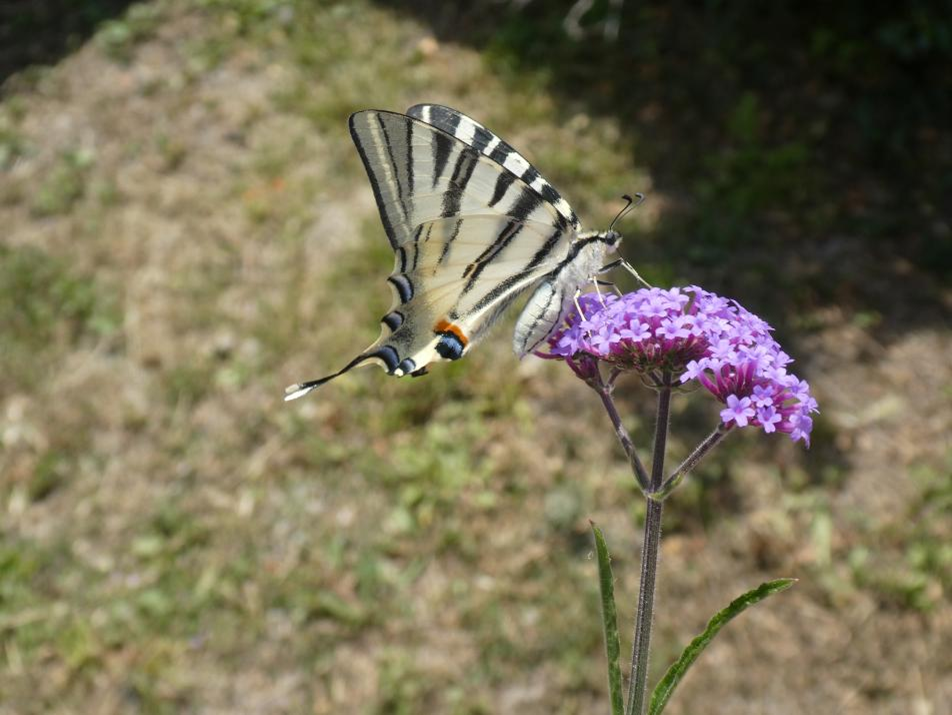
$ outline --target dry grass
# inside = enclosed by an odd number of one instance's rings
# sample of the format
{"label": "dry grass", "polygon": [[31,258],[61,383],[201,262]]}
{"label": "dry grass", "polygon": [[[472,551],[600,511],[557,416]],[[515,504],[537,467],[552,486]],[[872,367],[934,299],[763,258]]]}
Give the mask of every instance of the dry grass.
{"label": "dry grass", "polygon": [[[473,51],[435,43],[424,27],[367,4],[168,1],[139,7],[56,66],[10,83],[0,109],[0,614],[0,712],[443,713],[604,713],[606,697],[588,518],[600,522],[614,551],[621,617],[629,621],[636,585],[640,510],[625,466],[593,398],[565,370],[510,356],[505,331],[467,359],[420,380],[393,381],[374,371],[355,374],[298,405],[280,402],[285,384],[329,371],[372,340],[389,295],[381,280],[391,264],[370,193],[344,124],[350,111],[368,106],[402,108],[427,98],[472,112],[526,152],[594,225],[605,223],[621,190],[650,187],[612,120],[562,115],[532,77],[521,87],[499,78]],[[799,576],[798,587],[733,624],[703,658],[671,705],[671,713],[948,713],[952,695],[949,521],[952,372],[949,331],[922,327],[883,347],[869,331],[833,311],[818,317],[800,365],[825,409],[813,452],[806,458],[781,439],[737,438],[671,504],[664,551],[655,673],[719,606],[747,587],[774,576]],[[683,453],[716,412],[699,397],[677,407],[675,451]],[[623,394],[627,416],[644,444],[649,397],[633,383]],[[667,203],[657,195],[637,228],[644,242]]]}

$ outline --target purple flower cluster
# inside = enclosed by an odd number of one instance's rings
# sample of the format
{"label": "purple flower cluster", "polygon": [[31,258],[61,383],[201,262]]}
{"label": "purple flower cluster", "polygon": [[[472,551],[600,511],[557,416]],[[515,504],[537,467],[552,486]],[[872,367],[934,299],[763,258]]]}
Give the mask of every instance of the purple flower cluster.
{"label": "purple flower cluster", "polygon": [[665,371],[683,384],[696,380],[726,406],[719,414],[725,427],[758,426],[768,433],[784,432],[808,445],[812,424],[810,414],[818,410],[807,383],[786,371],[792,360],[771,336],[771,326],[736,303],[694,286],[685,288],[643,289],[623,296],[586,294],[578,298],[583,315],[573,308],[564,322],[548,339],[549,351],[539,356],[564,358],[583,378],[594,366],[594,358],[624,370],[634,370],[656,381]]}

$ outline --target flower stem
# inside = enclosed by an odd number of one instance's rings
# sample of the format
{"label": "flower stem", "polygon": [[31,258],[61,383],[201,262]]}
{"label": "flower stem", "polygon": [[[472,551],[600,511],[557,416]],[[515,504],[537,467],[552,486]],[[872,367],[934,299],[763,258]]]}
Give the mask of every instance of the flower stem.
{"label": "flower stem", "polygon": [[656,495],[661,488],[664,471],[664,460],[670,413],[671,386],[669,373],[664,373],[658,394],[657,417],[650,483],[650,489],[647,495],[647,506],[642,554],[641,580],[636,618],[628,696],[626,711],[627,715],[643,715],[646,699],[648,666],[658,559],[660,546],[663,500]]}
{"label": "flower stem", "polygon": [[722,424],[711,432],[675,470],[664,482],[657,493],[657,498],[664,499],[675,489],[689,472],[693,470],[702,459],[718,444],[726,437],[730,430]]}
{"label": "flower stem", "polygon": [[618,438],[628,458],[634,474],[642,491],[647,493],[650,487],[648,474],[636,452],[635,447],[621,419],[611,394],[611,386],[609,385],[597,390],[615,429]]}
{"label": "flower stem", "polygon": [[626,711],[627,715],[642,715],[645,706],[647,677],[654,597],[661,532],[661,525],[663,502],[648,497],[642,558],[641,580],[638,607],[636,618],[630,681]]}
{"label": "flower stem", "polygon": [[670,381],[670,375],[665,373],[662,387],[659,389],[654,446],[652,456],[652,469],[650,485],[654,491],[660,488],[663,480],[665,453],[669,426],[670,412],[670,404],[672,391]]}

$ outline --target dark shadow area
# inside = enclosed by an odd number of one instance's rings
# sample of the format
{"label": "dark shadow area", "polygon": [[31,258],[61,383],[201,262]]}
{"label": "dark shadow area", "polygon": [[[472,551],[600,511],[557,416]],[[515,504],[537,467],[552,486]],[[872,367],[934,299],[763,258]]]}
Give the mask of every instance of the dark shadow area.
{"label": "dark shadow area", "polygon": [[658,282],[698,282],[715,291],[741,298],[778,326],[781,341],[792,327],[799,333],[836,320],[856,320],[885,340],[914,326],[949,324],[948,292],[952,273],[952,7],[947,2],[869,3],[856,0],[835,4],[792,2],[623,2],[616,42],[604,39],[604,21],[611,11],[607,0],[595,0],[579,22],[582,39],[570,39],[565,28],[574,2],[429,2],[389,0],[382,3],[430,24],[437,39],[473,45],[517,88],[524,73],[541,76],[568,116],[580,112],[615,116],[633,144],[637,164],[650,170],[657,194],[667,197],[662,220],[650,236],[630,236],[627,253]]}
{"label": "dark shadow area", "polygon": [[96,29],[100,23],[123,13],[132,2],[128,0],[2,0],[0,4],[0,86],[12,75],[30,65],[53,64],[66,54],[78,48]]}

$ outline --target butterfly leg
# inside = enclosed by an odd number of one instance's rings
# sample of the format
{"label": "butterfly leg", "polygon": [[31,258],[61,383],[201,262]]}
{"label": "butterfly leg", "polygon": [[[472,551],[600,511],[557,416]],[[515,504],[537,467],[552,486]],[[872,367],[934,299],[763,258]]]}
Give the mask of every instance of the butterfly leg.
{"label": "butterfly leg", "polygon": [[599,288],[599,280],[593,277],[592,277],[591,281],[594,287],[599,301],[603,308],[606,306],[604,299],[601,292]]}
{"label": "butterfly leg", "polygon": [[593,278],[593,282],[596,286],[609,287],[613,290],[618,297],[622,297],[622,293],[615,283],[610,281],[605,281],[597,278]]}
{"label": "butterfly leg", "polygon": [[619,259],[612,261],[604,266],[599,270],[599,274],[608,272],[618,267],[621,267],[625,269],[630,273],[641,283],[646,287],[651,288],[652,286],[642,278],[635,268],[623,258],[619,258]]}
{"label": "butterfly leg", "polygon": [[579,297],[582,293],[581,288],[577,288],[573,296],[573,301],[577,311],[579,315],[583,320],[587,320],[587,317],[582,309],[579,301]]}
{"label": "butterfly leg", "polygon": [[638,281],[648,288],[652,287],[650,283],[643,279],[634,267],[629,263],[626,260],[622,259],[621,266],[634,276]]}

